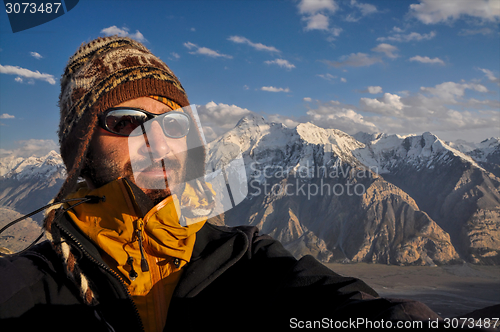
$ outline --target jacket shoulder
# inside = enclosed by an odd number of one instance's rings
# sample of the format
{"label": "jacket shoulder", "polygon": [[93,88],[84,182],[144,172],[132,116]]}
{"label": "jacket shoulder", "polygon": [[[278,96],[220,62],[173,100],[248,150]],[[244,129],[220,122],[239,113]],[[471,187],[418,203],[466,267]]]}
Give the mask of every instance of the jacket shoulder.
{"label": "jacket shoulder", "polygon": [[0,318],[18,317],[37,305],[45,303],[48,301],[45,294],[53,292],[59,295],[54,298],[62,296],[74,298],[67,289],[63,286],[67,278],[62,268],[62,263],[48,241],[45,241],[35,246],[29,250],[21,254],[10,255],[0,258]]}
{"label": "jacket shoulder", "polygon": [[[219,240],[221,242],[227,239],[239,236],[245,238],[247,242],[246,252],[245,256],[248,258],[254,258],[254,255],[294,257],[291,253],[285,249],[279,241],[266,234],[261,234],[258,228],[254,226],[248,226],[244,225],[236,226],[225,226],[215,225],[207,222],[197,234],[197,238],[206,239],[208,243]],[[199,242],[206,242],[202,240]]]}

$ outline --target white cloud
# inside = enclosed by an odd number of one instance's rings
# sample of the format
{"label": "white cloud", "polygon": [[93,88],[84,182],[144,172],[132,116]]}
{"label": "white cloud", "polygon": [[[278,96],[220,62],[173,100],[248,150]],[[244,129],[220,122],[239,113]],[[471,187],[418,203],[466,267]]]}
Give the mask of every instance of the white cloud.
{"label": "white cloud", "polygon": [[500,2],[497,0],[485,0],[463,1],[447,1],[421,0],[421,4],[410,4],[410,13],[423,23],[428,24],[433,24],[445,21],[451,21],[456,20],[464,16],[471,16],[486,21],[498,22],[500,18]]}
{"label": "white cloud", "polygon": [[19,83],[23,83],[23,79],[21,77],[17,77],[16,76],[15,81]]}
{"label": "white cloud", "polygon": [[30,52],[30,55],[33,57],[37,59],[39,59],[43,58],[39,53],[35,52]]}
{"label": "white cloud", "polygon": [[358,9],[360,12],[361,16],[358,16],[354,13],[349,14],[346,18],[345,20],[349,22],[356,22],[360,20],[361,18],[378,12],[377,8],[374,5],[366,3],[359,3],[355,0],[351,0],[350,5],[354,8]]}
{"label": "white cloud", "polygon": [[275,64],[279,66],[284,68],[289,69],[295,68],[295,65],[291,64],[291,63],[284,59],[276,59],[271,61],[269,60],[264,62],[267,64]]}
{"label": "white cloud", "polygon": [[11,150],[0,149],[0,157],[4,157],[8,156],[11,157],[16,158],[20,157],[25,158],[32,156],[39,157],[47,155],[52,150],[59,152],[59,146],[54,140],[33,139],[23,140],[15,142],[16,147]]}
{"label": "white cloud", "polygon": [[401,42],[420,41],[433,39],[436,35],[436,32],[433,31],[427,34],[421,34],[416,32],[412,32],[408,34],[405,34],[397,33],[391,36],[387,37],[381,37],[377,38],[377,41],[388,41]]}
{"label": "white cloud", "polygon": [[338,6],[334,0],[301,0],[298,6],[299,12],[302,14],[314,14],[318,12],[323,11],[334,13],[338,10]]}
{"label": "white cloud", "polygon": [[227,39],[233,42],[242,44],[246,44],[260,51],[277,52],[279,53],[280,51],[274,47],[272,46],[267,46],[261,43],[255,43],[244,37],[240,36],[231,36]]}
{"label": "white cloud", "polygon": [[341,83],[342,82],[346,83],[348,81],[346,79],[342,77],[341,79]]}
{"label": "white cloud", "polygon": [[426,56],[424,57],[418,55],[408,59],[411,61],[415,61],[423,63],[432,64],[438,64],[443,65],[445,64],[444,61],[438,58],[437,57],[432,59]]}
{"label": "white cloud", "polygon": [[367,121],[363,115],[355,111],[352,106],[342,104],[336,101],[332,101],[325,103],[318,103],[318,107],[315,109],[309,109],[307,112],[307,117],[300,120],[304,121],[308,121],[324,128],[333,128],[338,129],[350,134],[353,134],[360,131],[369,132],[374,132],[379,130],[374,123]]}
{"label": "white cloud", "polygon": [[204,55],[215,58],[220,57],[231,59],[233,57],[229,55],[223,54],[213,50],[206,47],[201,47],[195,44],[190,42],[185,42],[187,43],[182,44],[187,48],[194,51],[188,53],[193,54],[197,54]]}
{"label": "white cloud", "polygon": [[303,100],[303,101],[310,102],[312,101],[312,98],[308,97],[304,97]]}
{"label": "white cloud", "polygon": [[325,32],[329,35],[327,39],[329,41],[334,41],[344,29],[337,27],[330,28],[330,16],[337,12],[339,8],[337,4],[334,0],[301,0],[298,4],[299,14],[301,14],[301,20],[305,22],[304,31],[320,30]]}
{"label": "white cloud", "polygon": [[354,67],[370,66],[376,63],[381,62],[381,59],[376,57],[371,57],[367,54],[363,53],[352,53],[352,54],[341,57],[340,61],[335,61],[323,60],[328,65],[337,68],[345,67],[349,66]]}
{"label": "white cloud", "polygon": [[300,125],[301,121],[298,121],[292,117],[279,114],[274,114],[272,115],[267,115],[267,120],[270,122],[281,123],[285,125],[286,127],[291,128],[296,127],[299,123]]}
{"label": "white cloud", "polygon": [[369,92],[371,94],[378,94],[383,92],[383,91],[382,87],[378,86],[370,86],[367,88],[367,92]]}
{"label": "white cloud", "polygon": [[351,5],[358,8],[360,10],[362,15],[365,16],[378,12],[377,8],[374,5],[365,3],[359,3],[355,0],[351,0]]}
{"label": "white cloud", "polygon": [[315,75],[329,81],[333,80],[334,79],[338,77],[330,74],[331,73],[327,73],[325,74],[321,74]]}
{"label": "white cloud", "polygon": [[494,32],[492,29],[488,28],[483,28],[481,29],[462,29],[458,34],[458,35],[463,36],[468,36],[480,34],[485,35],[489,35],[493,33]]}
{"label": "white cloud", "polygon": [[218,104],[212,101],[204,105],[197,105],[197,110],[200,117],[200,121],[202,125],[203,131],[206,137],[207,141],[210,141],[232,129],[241,118],[252,113],[250,110],[233,105],[231,105],[220,103]]}
{"label": "white cloud", "polygon": [[495,76],[491,70],[487,69],[478,68],[479,70],[483,72],[490,81],[496,83],[500,85],[500,78],[495,77]]}
{"label": "white cloud", "polygon": [[[42,80],[47,82],[50,84],[54,85],[56,82],[53,75],[48,74],[44,73],[40,73],[39,71],[33,71],[23,68],[17,66],[13,66],[7,65],[6,66],[0,65],[0,73],[7,74],[11,74],[26,78]],[[18,81],[16,77],[16,81],[19,82],[19,79]]]}
{"label": "white cloud", "polygon": [[448,82],[444,82],[444,83],[437,85],[434,87],[421,87],[420,91],[428,93],[438,98],[441,102],[445,103],[454,104],[458,103],[457,98],[462,98],[465,94],[465,90],[473,90],[478,92],[485,93],[489,90],[484,86],[480,84],[476,83],[462,83]]}
{"label": "white cloud", "polygon": [[260,88],[262,91],[275,92],[284,92],[288,93],[290,91],[289,88],[278,88],[271,86],[264,86]]}
{"label": "white cloud", "polygon": [[[465,91],[470,90],[484,94],[488,93],[488,89],[482,85],[474,82],[445,82],[432,87],[423,87],[415,93],[407,92],[401,96],[397,94],[385,93],[383,97],[375,99],[367,98],[360,98],[360,107],[358,111],[355,106],[343,106],[344,109],[350,109],[355,113],[350,113],[351,118],[363,119],[363,125],[371,124],[366,129],[375,128],[371,131],[406,134],[429,131],[456,135],[465,131],[473,132],[478,129],[491,133],[498,132],[498,127],[500,120],[498,109],[500,104],[497,100],[468,98]],[[344,130],[350,133],[356,130],[370,131],[362,129],[359,123],[350,123],[350,129]],[[332,109],[337,106],[337,113],[340,106],[338,103],[328,107]]]}
{"label": "white cloud", "polygon": [[8,113],[4,113],[0,115],[0,119],[14,119],[15,117],[14,115],[6,114]]}
{"label": "white cloud", "polygon": [[392,45],[384,43],[382,43],[372,49],[372,51],[377,52],[383,53],[388,57],[393,59],[398,57],[398,55],[394,53],[398,52],[398,48]]}
{"label": "white cloud", "polygon": [[367,98],[361,98],[360,103],[364,110],[374,113],[386,115],[398,115],[402,114],[401,112],[405,106],[401,100],[401,97],[395,94],[385,93],[383,97],[375,99]]}
{"label": "white cloud", "polygon": [[173,58],[178,59],[180,58],[180,55],[179,54],[175,52],[171,52],[170,54]]}
{"label": "white cloud", "polygon": [[316,30],[328,30],[329,28],[329,20],[328,16],[325,15],[320,13],[318,13],[310,16],[306,16],[301,19],[306,22],[307,22],[306,26],[304,29],[305,31]]}
{"label": "white cloud", "polygon": [[133,34],[129,34],[129,29],[125,27],[121,28],[121,29],[116,26],[110,26],[112,27],[105,28],[101,30],[101,33],[103,33],[107,36],[111,36],[116,35],[122,37],[128,37],[136,40],[140,42],[147,42],[146,38],[138,30]]}

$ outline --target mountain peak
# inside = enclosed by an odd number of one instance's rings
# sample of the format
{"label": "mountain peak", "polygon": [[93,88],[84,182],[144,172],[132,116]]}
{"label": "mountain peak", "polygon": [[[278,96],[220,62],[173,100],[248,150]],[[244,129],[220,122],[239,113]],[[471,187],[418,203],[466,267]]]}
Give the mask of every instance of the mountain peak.
{"label": "mountain peak", "polygon": [[264,118],[264,117],[254,113],[249,113],[240,119],[237,123],[235,127],[239,127],[244,125],[249,126],[263,125],[268,124]]}

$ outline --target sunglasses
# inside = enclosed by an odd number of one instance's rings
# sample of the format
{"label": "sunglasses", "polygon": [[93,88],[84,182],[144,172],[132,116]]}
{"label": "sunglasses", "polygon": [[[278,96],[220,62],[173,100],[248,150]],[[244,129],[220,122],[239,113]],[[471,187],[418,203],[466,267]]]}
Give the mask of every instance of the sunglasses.
{"label": "sunglasses", "polygon": [[162,128],[165,135],[170,138],[182,138],[188,134],[190,127],[190,118],[186,113],[172,111],[162,114],[154,114],[141,109],[125,107],[117,107],[106,110],[99,118],[101,127],[106,130],[112,133],[123,136],[138,136],[143,135],[144,128],[140,130],[133,131],[137,128],[144,125],[149,120],[156,118]]}

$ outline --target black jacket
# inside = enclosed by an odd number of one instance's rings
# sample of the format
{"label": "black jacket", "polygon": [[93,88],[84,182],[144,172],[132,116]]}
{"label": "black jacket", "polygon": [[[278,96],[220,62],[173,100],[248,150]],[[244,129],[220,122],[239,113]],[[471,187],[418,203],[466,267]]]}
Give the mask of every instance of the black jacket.
{"label": "black jacket", "polygon": [[[258,234],[257,229],[252,227],[219,227],[207,223],[198,233],[191,261],[186,265],[181,279],[175,290],[170,306],[165,331],[229,330],[234,331],[262,329],[279,331],[304,326],[318,320],[324,325],[350,321],[360,318],[367,320],[426,320],[439,317],[427,307],[419,302],[378,298],[376,292],[358,279],[338,275],[308,255],[298,261],[277,241],[268,236]],[[48,242],[43,242],[24,254],[0,258],[0,331],[142,331],[142,324],[134,304],[121,280],[104,262],[97,248],[69,219],[63,219],[56,224],[70,239],[72,245],[79,249],[78,263],[93,285],[99,304],[94,307],[84,305],[79,295],[79,288],[66,276],[62,263]]]}

